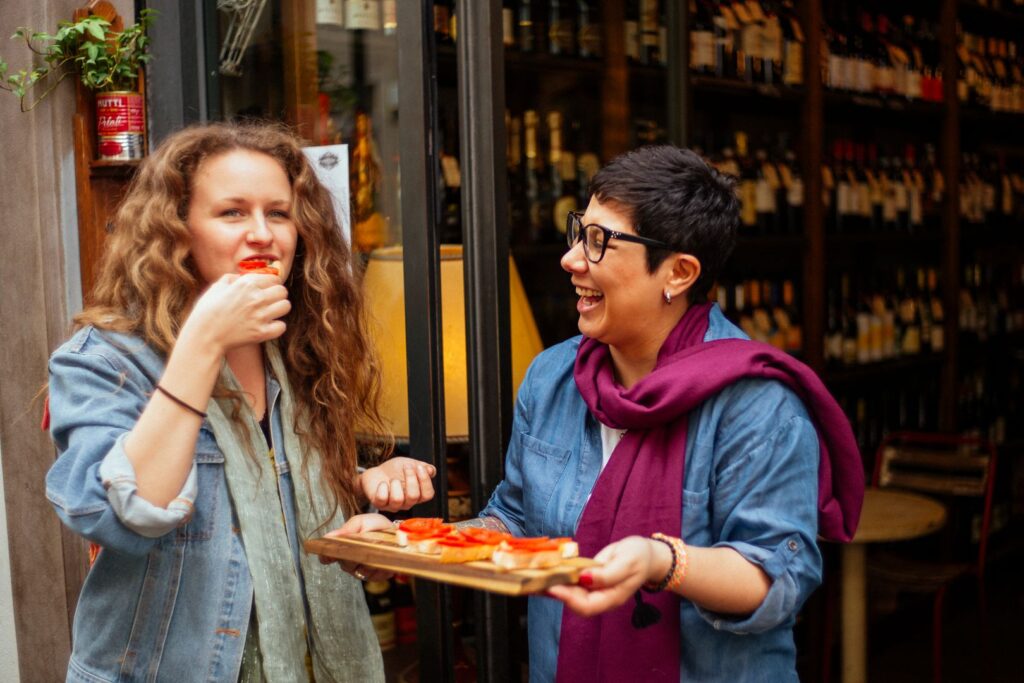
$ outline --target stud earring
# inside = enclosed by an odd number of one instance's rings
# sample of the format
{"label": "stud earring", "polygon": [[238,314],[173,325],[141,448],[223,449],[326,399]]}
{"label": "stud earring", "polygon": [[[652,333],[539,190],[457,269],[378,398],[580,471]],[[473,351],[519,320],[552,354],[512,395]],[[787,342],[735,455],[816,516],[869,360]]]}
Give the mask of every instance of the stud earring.
{"label": "stud earring", "polygon": [[666,305],[670,305],[672,301],[672,297],[670,292],[666,289],[664,292],[664,298]]}

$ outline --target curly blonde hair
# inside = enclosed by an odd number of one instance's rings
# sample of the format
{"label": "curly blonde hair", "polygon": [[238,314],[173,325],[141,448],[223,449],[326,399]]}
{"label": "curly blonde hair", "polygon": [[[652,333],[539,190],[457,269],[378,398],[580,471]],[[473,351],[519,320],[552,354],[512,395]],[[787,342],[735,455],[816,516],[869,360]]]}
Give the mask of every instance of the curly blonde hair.
{"label": "curly blonde hair", "polygon": [[75,317],[75,324],[135,334],[165,355],[169,355],[183,322],[204,285],[191,254],[191,235],[186,221],[195,173],[205,160],[238,149],[264,153],[277,161],[287,173],[294,194],[293,215],[298,233],[295,260],[286,285],[293,308],[286,318],[287,330],[279,341],[298,409],[295,428],[305,447],[316,449],[322,456],[322,475],[334,499],[348,515],[357,510],[356,469],[358,460],[356,432],[383,446],[377,454],[389,455],[394,443],[379,414],[380,372],[367,332],[357,266],[342,236],[329,193],[319,182],[301,150],[299,140],[283,125],[264,123],[216,123],[187,128],[169,137],[142,163],[114,217],[97,280],[85,310]]}

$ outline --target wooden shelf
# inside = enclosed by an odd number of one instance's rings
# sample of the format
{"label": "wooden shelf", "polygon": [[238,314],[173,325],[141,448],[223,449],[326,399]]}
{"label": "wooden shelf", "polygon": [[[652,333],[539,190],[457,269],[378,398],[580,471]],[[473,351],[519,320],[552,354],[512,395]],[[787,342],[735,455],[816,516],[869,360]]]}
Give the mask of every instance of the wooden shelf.
{"label": "wooden shelf", "polygon": [[696,75],[692,75],[690,81],[694,93],[713,94],[732,97],[753,98],[760,98],[798,104],[804,97],[804,89],[778,85],[755,84],[739,81]]}
{"label": "wooden shelf", "polygon": [[[509,73],[571,73],[589,77],[600,77],[604,70],[604,61],[600,59],[553,55],[543,52],[524,53],[517,50],[506,48],[504,52],[505,68]],[[455,46],[450,45],[442,45],[437,47],[437,54],[439,66],[447,66],[455,63],[457,58]]]}
{"label": "wooden shelf", "polygon": [[943,103],[938,103],[916,100],[910,100],[894,96],[885,96],[874,94],[850,93],[826,89],[823,93],[823,99],[828,115],[834,115],[844,109],[849,109],[853,113],[858,115],[868,112],[876,112],[888,115],[931,118],[939,119],[943,113],[944,109]]}
{"label": "wooden shelf", "polygon": [[873,382],[891,382],[894,375],[918,374],[928,372],[933,372],[943,364],[943,353],[928,353],[919,355],[904,357],[845,367],[827,368],[822,376],[823,380],[827,385],[844,385]]}
{"label": "wooden shelf", "polygon": [[990,28],[994,26],[999,26],[1006,30],[1019,31],[1024,25],[1024,12],[990,8],[969,0],[959,0],[958,4],[959,16],[962,20],[973,21],[985,24],[986,28]]}

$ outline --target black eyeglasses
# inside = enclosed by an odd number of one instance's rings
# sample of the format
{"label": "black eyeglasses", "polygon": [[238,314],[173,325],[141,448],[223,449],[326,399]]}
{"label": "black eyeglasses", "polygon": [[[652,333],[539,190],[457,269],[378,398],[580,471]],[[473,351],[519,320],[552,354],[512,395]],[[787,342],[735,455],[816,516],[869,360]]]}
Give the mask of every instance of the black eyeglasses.
{"label": "black eyeglasses", "polygon": [[582,225],[583,212],[570,211],[567,215],[566,228],[567,244],[571,248],[582,239],[584,254],[590,262],[597,263],[602,260],[608,243],[611,239],[615,239],[642,244],[647,246],[672,250],[670,246],[666,243],[636,235],[627,234],[613,230],[597,224]]}

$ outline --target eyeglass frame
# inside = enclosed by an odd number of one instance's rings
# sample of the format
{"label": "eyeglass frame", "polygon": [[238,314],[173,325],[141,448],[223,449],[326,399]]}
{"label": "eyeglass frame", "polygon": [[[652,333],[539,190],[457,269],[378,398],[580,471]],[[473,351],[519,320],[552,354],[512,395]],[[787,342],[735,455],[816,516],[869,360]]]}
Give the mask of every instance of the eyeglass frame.
{"label": "eyeglass frame", "polygon": [[[674,251],[671,246],[663,242],[649,238],[620,232],[595,223],[586,224],[582,223],[583,212],[575,211],[568,211],[566,221],[566,230],[567,244],[571,250],[576,243],[582,241],[584,254],[588,261],[592,263],[599,263],[604,257],[608,243],[611,239],[615,239],[642,244],[646,246]],[[593,227],[599,228],[603,233],[605,238],[602,243],[600,255],[596,259],[592,258],[588,250],[585,235],[587,229]],[[574,239],[572,236],[574,224],[580,226]]]}

